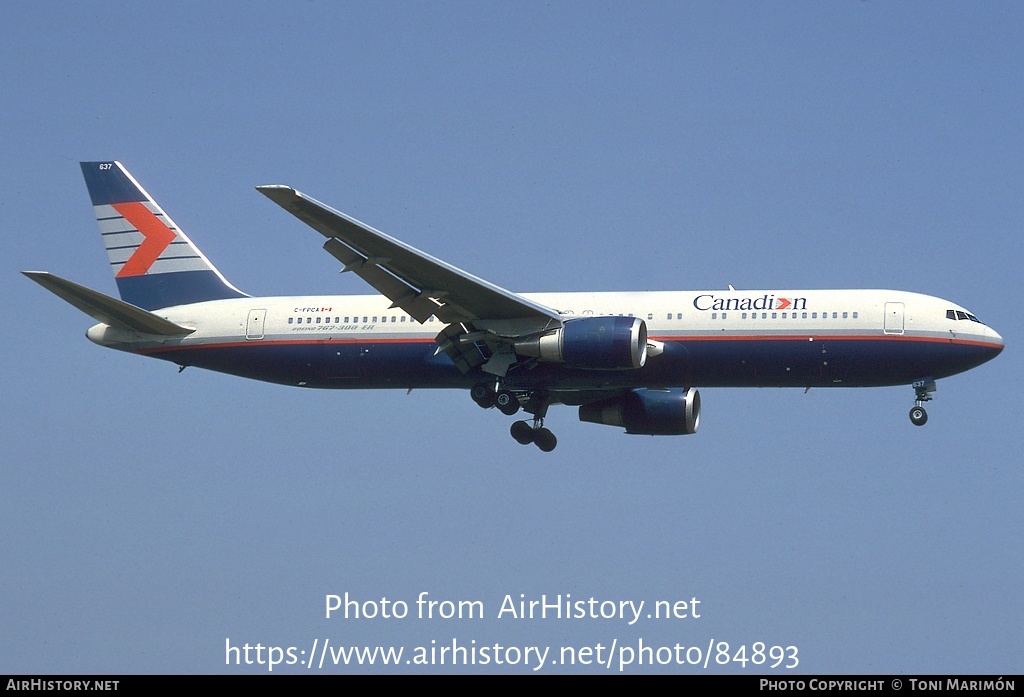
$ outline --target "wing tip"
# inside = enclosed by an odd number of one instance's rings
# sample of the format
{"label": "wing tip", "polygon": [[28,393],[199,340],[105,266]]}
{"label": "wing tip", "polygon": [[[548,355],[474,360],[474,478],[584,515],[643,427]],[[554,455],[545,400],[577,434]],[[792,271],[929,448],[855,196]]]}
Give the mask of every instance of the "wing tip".
{"label": "wing tip", "polygon": [[255,189],[279,205],[283,205],[302,196],[297,190],[287,185],[273,184],[269,185],[257,185]]}

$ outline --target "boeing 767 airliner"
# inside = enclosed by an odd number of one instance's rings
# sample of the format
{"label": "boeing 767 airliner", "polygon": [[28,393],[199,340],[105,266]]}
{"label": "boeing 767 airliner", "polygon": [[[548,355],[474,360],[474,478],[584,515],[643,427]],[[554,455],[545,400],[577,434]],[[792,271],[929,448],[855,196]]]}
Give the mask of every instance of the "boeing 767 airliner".
{"label": "boeing 767 airliner", "polygon": [[911,385],[916,393],[910,421],[923,426],[936,380],[971,369],[999,355],[1004,345],[999,334],[961,306],[939,298],[896,290],[713,290],[665,292],[513,293],[441,261],[288,187],[273,185],[256,189],[326,238],[325,250],[376,290],[380,295],[253,297],[232,286],[118,161],[81,163],[121,301],[43,271],[24,274],[98,321],[86,334],[96,344],[173,362],[281,384],[338,389],[465,388],[477,404],[511,416],[522,410],[533,418],[515,421],[510,428],[514,440],[551,451],[557,439],[543,424],[550,404],[578,405],[580,420],[621,427],[631,434],[674,435],[695,433],[700,415],[699,387],[854,387]]}

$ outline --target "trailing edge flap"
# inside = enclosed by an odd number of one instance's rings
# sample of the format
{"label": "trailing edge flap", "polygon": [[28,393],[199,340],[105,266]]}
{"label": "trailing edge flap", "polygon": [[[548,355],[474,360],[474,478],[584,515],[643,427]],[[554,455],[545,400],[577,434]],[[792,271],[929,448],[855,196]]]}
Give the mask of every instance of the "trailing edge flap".
{"label": "trailing edge flap", "polygon": [[22,273],[59,297],[98,321],[114,327],[146,334],[168,336],[180,336],[192,333],[196,330],[183,327],[143,309],[120,300],[110,297],[47,272],[27,271]]}
{"label": "trailing edge flap", "polygon": [[329,239],[323,247],[345,265],[343,271],[353,271],[400,308],[422,323],[433,314],[446,323],[462,323],[477,320],[524,320],[535,325],[533,331],[552,325],[561,325],[561,319],[557,311],[526,299],[435,258],[286,186],[269,185],[255,187],[263,194]]}

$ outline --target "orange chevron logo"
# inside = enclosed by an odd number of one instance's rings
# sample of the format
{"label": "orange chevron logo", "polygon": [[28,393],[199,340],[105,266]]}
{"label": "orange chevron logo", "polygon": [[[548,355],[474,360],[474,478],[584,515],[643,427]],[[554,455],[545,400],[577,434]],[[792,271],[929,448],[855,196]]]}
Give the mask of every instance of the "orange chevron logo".
{"label": "orange chevron logo", "polygon": [[143,275],[147,273],[153,264],[177,236],[141,202],[125,202],[113,204],[113,208],[134,226],[144,237],[143,241],[116,275],[117,278]]}
{"label": "orange chevron logo", "polygon": [[780,310],[785,309],[793,303],[791,301],[785,298],[780,298],[776,300],[777,304],[776,305],[775,310]]}

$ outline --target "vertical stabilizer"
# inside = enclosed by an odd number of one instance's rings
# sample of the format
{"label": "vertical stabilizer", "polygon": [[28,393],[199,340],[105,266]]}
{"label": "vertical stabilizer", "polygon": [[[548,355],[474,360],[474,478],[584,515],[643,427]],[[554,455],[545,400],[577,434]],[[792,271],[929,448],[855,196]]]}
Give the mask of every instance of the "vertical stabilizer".
{"label": "vertical stabilizer", "polygon": [[81,166],[121,298],[128,303],[149,310],[211,300],[247,297],[230,284],[118,161],[105,162],[82,162]]}

